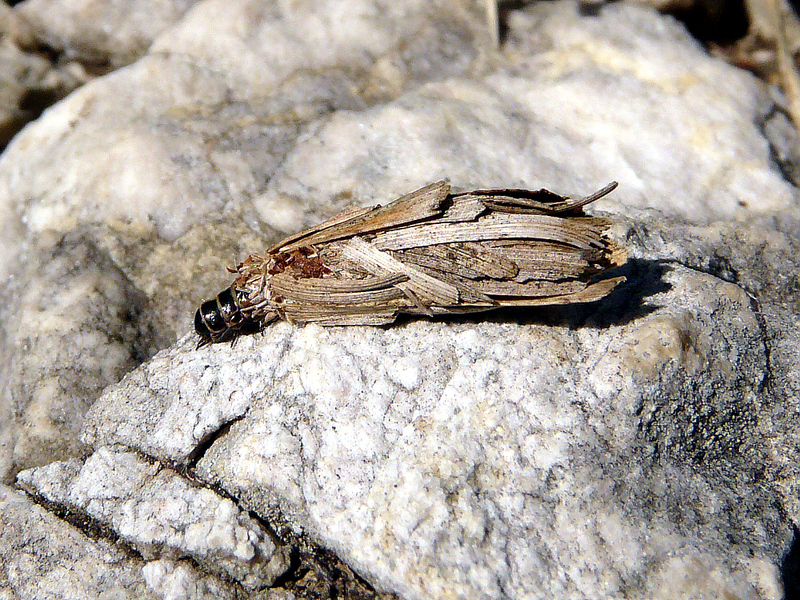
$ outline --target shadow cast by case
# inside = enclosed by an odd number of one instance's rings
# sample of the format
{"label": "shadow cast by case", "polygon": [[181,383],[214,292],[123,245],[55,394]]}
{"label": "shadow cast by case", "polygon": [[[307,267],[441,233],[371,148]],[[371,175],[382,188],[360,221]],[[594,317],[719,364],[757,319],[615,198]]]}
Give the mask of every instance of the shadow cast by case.
{"label": "shadow cast by case", "polygon": [[[626,324],[654,312],[659,307],[647,303],[647,298],[668,291],[672,286],[663,280],[663,275],[672,268],[667,261],[636,259],[630,259],[626,264],[605,274],[604,278],[625,275],[626,281],[613,290],[603,299],[589,303],[531,307],[497,309],[489,312],[437,317],[436,321],[472,323],[482,322],[532,324],[570,327],[568,328],[589,327],[599,329]],[[399,324],[421,318],[412,316],[402,316],[395,324]]]}
{"label": "shadow cast by case", "polygon": [[792,524],[793,535],[790,547],[781,564],[781,578],[784,590],[784,598],[787,600],[796,600],[800,598],[800,531],[797,526]]}
{"label": "shadow cast by case", "polygon": [[658,260],[630,259],[623,267],[610,274],[621,274],[626,276],[626,281],[615,289],[604,299],[597,304],[598,308],[591,316],[590,322],[585,325],[601,328],[617,325],[623,325],[645,316],[657,310],[658,306],[647,302],[647,298],[669,291],[673,286],[664,280],[664,276],[672,267],[669,261]]}

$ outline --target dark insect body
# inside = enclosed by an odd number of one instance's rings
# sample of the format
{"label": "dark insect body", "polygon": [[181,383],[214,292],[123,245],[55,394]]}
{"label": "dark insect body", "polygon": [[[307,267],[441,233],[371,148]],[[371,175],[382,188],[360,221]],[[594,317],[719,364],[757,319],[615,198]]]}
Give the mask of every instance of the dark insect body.
{"label": "dark insect body", "polygon": [[261,255],[253,254],[231,271],[238,276],[229,288],[199,306],[194,323],[201,345],[235,339],[238,334],[256,332],[277,318],[300,324],[314,322],[324,325],[381,325],[393,322],[400,313],[434,315],[479,312],[507,306],[553,305],[596,301],[608,294],[624,277],[597,280],[596,276],[627,261],[627,253],[606,236],[611,220],[584,215],[582,207],[613,191],[615,182],[585,198],[575,200],[543,190],[498,189],[451,194],[449,184],[440,180],[384,206],[348,210],[315,227],[286,238]]}

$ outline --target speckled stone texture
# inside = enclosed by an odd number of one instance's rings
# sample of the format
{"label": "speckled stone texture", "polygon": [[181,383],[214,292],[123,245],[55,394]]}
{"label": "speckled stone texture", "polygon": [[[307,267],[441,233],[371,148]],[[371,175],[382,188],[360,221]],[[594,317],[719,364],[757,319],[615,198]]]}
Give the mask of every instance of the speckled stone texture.
{"label": "speckled stone texture", "polygon": [[0,598],[41,600],[59,598],[113,598],[121,600],[181,599],[192,600],[232,600],[240,596],[241,588],[199,570],[190,561],[163,559],[145,562],[129,548],[105,539],[86,536],[86,521],[81,522],[82,529],[67,523],[34,503],[22,493],[0,485],[0,558],[3,568],[0,572]]}
{"label": "speckled stone texture", "polygon": [[[442,597],[451,592],[463,597],[590,596],[600,589],[623,589],[629,579],[649,580],[678,546],[684,565],[702,559],[720,570],[722,555],[733,566],[735,589],[748,589],[759,571],[775,574],[764,552],[779,552],[789,533],[771,495],[742,499],[739,480],[755,478],[767,458],[767,447],[749,448],[746,456],[731,454],[728,449],[763,434],[751,413],[768,370],[761,327],[744,290],[705,273],[676,266],[648,283],[653,273],[645,262],[647,277],[637,280],[618,301],[637,319],[621,318],[612,305],[597,313],[564,310],[555,323],[520,323],[507,317],[457,323],[412,322],[391,329],[274,325],[262,336],[194,351],[191,336],[112,387],[90,412],[83,440],[92,445],[124,442],[163,460],[186,460],[208,434],[210,418],[237,421],[209,447],[196,468],[200,478],[217,483],[264,515],[276,506],[296,527],[333,548],[381,586],[411,598]],[[733,551],[730,535],[748,552]],[[686,452],[709,455],[697,463]],[[554,319],[544,309],[538,320]]]}
{"label": "speckled stone texture", "polygon": [[226,575],[249,589],[267,587],[288,569],[289,557],[286,547],[276,547],[268,532],[233,503],[210,490],[196,487],[173,471],[148,462],[133,453],[114,453],[102,447],[82,465],[73,460],[19,473],[17,480],[25,489],[36,491],[43,499],[86,514],[99,524],[109,527],[147,559],[191,557],[208,570]]}
{"label": "speckled stone texture", "polygon": [[[539,3],[509,11],[502,50],[492,51],[480,6],[459,2],[336,0],[302,3],[203,0],[157,35],[142,58],[71,93],[16,136],[0,158],[1,358],[0,465],[6,477],[44,504],[24,509],[66,526],[55,514],[69,519],[79,549],[101,543],[124,550],[130,575],[106,578],[128,590],[146,589],[165,597],[290,597],[301,574],[268,566],[290,552],[311,574],[323,549],[359,573],[363,594],[394,593],[407,600],[458,598],[784,598],[797,593],[800,460],[796,432],[800,426],[800,212],[792,175],[792,138],[778,95],[742,71],[711,57],[673,20],[641,7],[615,3],[583,15],[574,2]],[[616,218],[612,235],[630,251],[625,284],[595,305],[510,311],[459,319],[407,319],[390,328],[271,325],[263,334],[199,349],[190,328],[196,304],[231,284],[224,267],[350,205],[382,203],[445,176],[457,190],[508,185],[582,196],[615,179],[621,186],[590,209]],[[27,597],[45,551],[35,547],[25,569],[8,553],[0,555],[0,590],[10,598]],[[48,545],[57,533],[33,522]],[[108,561],[74,568],[114,571]]]}

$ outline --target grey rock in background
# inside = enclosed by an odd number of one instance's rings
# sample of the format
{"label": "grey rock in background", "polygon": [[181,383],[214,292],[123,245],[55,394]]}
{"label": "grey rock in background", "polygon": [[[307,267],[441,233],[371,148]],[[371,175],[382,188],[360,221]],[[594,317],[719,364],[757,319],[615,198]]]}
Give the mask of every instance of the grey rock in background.
{"label": "grey rock in background", "polygon": [[13,136],[28,122],[39,116],[43,110],[85,82],[89,77],[80,65],[73,64],[55,65],[42,53],[35,50],[35,43],[29,27],[12,8],[3,3],[0,6],[0,148],[4,147]]}
{"label": "grey rock in background", "polygon": [[[340,111],[323,120],[314,131],[298,140],[269,184],[267,193],[254,200],[262,220],[287,233],[320,220],[315,208],[295,199],[329,197],[343,206],[354,198],[387,200],[444,176],[463,189],[491,185],[544,186],[573,195],[587,194],[610,180],[618,180],[625,208],[648,207],[698,223],[750,217],[783,209],[798,197],[776,168],[760,125],[772,105],[763,87],[750,76],[706,55],[676,23],[627,6],[607,7],[600,16],[582,21],[565,5],[556,2],[511,15],[506,61],[483,77],[451,79],[422,86],[387,103],[361,112]],[[621,38],[610,33],[638,27],[648,35]],[[609,199],[597,204],[598,209],[611,206]]]}
{"label": "grey rock in background", "polygon": [[[68,511],[91,506],[76,499],[81,469],[128,459],[153,482],[162,471],[124,453],[129,448],[192,473],[269,522],[283,538],[310,552],[319,544],[334,551],[373,584],[408,598],[597,597],[657,598],[704,597],[778,598],[795,590],[792,524],[798,521],[797,417],[800,388],[797,190],[790,184],[790,138],[773,97],[753,78],[707,55],[675,22],[643,8],[614,4],[587,18],[570,2],[541,3],[509,14],[507,42],[499,54],[486,50],[481,11],[460,3],[317,2],[283,5],[205,0],[156,38],[145,57],[72,93],[14,139],[0,159],[0,230],[7,243],[0,251],[4,282],[4,382],[20,382],[13,401],[26,398],[34,363],[72,365],[78,372],[99,373],[90,389],[112,384],[86,415],[81,439],[95,450],[87,462],[64,460],[80,451],[73,433],[94,393],[65,423],[61,461],[20,476],[29,491]],[[197,350],[188,329],[195,304],[231,283],[222,267],[350,204],[383,202],[444,176],[457,187],[524,186],[580,195],[616,178],[621,188],[594,208],[618,215],[617,237],[632,249],[626,284],[600,304],[442,321],[411,320],[389,329],[271,326],[264,336]],[[80,341],[81,352],[20,353],[19,334],[45,341],[51,320],[30,318],[36,297],[49,307],[59,281],[43,267],[61,236],[97,250],[83,268],[112,274],[112,296],[147,299],[122,331],[160,331],[135,340],[147,349],[127,354],[128,336],[109,354],[101,335]],[[144,578],[187,598],[199,576],[187,564],[149,554],[157,533],[147,539],[122,536],[145,549]],[[100,319],[77,308],[59,318],[62,332],[114,322],[115,309]],[[172,489],[190,492],[176,470],[145,506],[155,516]],[[42,463],[35,454],[6,450],[6,473]],[[114,504],[91,514],[119,537],[124,528]],[[65,389],[37,408],[48,415],[78,390],[61,375]],[[179,341],[119,381],[120,374],[168,342]],[[83,286],[74,298],[101,301],[103,294]],[[191,525],[191,514],[177,511],[175,530]],[[30,430],[54,431],[50,422],[30,421]],[[10,413],[2,417],[11,436],[19,424]]]}
{"label": "grey rock in background", "polygon": [[4,382],[0,407],[0,470],[7,478],[21,469],[84,452],[77,440],[84,414],[106,386],[153,354],[153,348],[165,344],[165,336],[159,332],[157,320],[150,319],[148,298],[91,242],[66,238],[59,239],[46,249],[41,238],[37,252],[20,254],[32,276],[12,278],[3,289],[0,317],[2,337],[0,376]]}
{"label": "grey rock in background", "polygon": [[95,70],[105,71],[127,65],[144,55],[155,38],[165,30],[176,23],[197,0],[161,0],[144,4],[125,0],[100,2],[66,0],[24,0],[13,9],[18,18],[25,22],[35,45],[60,56],[60,60],[77,62]]}
{"label": "grey rock in background", "polygon": [[26,0],[11,8],[4,4],[0,5],[0,119],[0,146],[4,146],[26,123],[36,118],[47,108],[94,77],[129,64],[144,55],[156,37],[179,20],[196,0],[167,0],[144,3],[126,1],[116,2],[79,2],[56,0]]}
{"label": "grey rock in background", "polygon": [[83,452],[76,436],[81,428],[84,414],[108,383],[116,380],[154,353],[152,349],[166,343],[166,336],[160,332],[158,320],[152,318],[148,299],[104,253],[85,239],[58,238],[47,248],[43,235],[35,252],[21,252],[20,257],[30,274],[13,278],[6,284],[0,305],[0,331],[4,343],[0,347],[0,376],[3,382],[0,406],[0,472],[12,476],[21,468],[42,464]]}

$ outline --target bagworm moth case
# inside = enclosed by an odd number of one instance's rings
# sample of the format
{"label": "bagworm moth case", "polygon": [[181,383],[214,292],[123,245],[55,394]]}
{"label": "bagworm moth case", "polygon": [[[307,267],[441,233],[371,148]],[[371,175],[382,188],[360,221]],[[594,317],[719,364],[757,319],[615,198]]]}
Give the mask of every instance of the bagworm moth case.
{"label": "bagworm moth case", "polygon": [[323,325],[383,325],[393,322],[400,313],[434,315],[476,312],[509,306],[551,305],[588,302],[605,297],[624,277],[597,279],[597,275],[626,262],[627,253],[606,236],[611,220],[585,215],[581,208],[614,190],[616,181],[586,198],[575,200],[544,190],[495,189],[453,194],[447,181],[438,181],[383,206],[348,210],[317,226],[284,239],[261,254],[253,254],[235,268],[236,280],[216,298],[203,303],[195,315],[195,328],[203,344],[233,339],[239,333],[256,331],[277,318],[300,324],[314,322]]}

